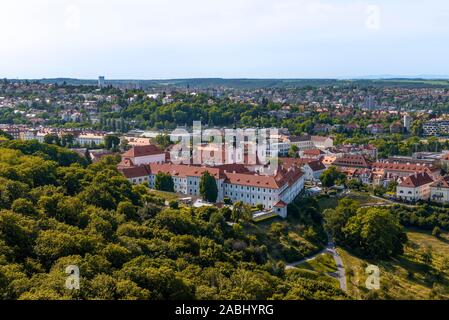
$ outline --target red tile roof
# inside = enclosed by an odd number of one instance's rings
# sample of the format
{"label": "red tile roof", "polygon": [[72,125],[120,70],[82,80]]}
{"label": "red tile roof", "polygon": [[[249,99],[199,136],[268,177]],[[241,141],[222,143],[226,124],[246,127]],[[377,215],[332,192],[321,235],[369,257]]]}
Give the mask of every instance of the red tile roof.
{"label": "red tile roof", "polygon": [[293,166],[300,167],[308,163],[316,161],[316,159],[304,158],[279,158],[279,163],[287,169],[293,167]]}
{"label": "red tile roof", "polygon": [[[286,185],[291,186],[301,178],[303,174],[299,167],[292,167],[288,169],[280,168],[275,176],[269,176],[256,174],[248,171],[244,172],[239,165],[216,167],[208,167],[188,165],[179,165],[166,163],[162,164],[153,163],[144,166],[134,167],[119,167],[119,170],[128,178],[132,178],[151,175],[161,172],[168,174],[174,177],[201,177],[207,171],[216,179],[222,179],[227,183],[246,186],[277,189]],[[223,168],[230,169],[240,169],[232,172],[227,171]]]}
{"label": "red tile roof", "polygon": [[226,178],[225,183],[232,184],[244,186],[258,187],[276,189],[280,187],[274,176],[267,176],[250,174],[236,173],[226,173]]}
{"label": "red tile roof", "polygon": [[280,201],[273,206],[276,207],[283,208],[287,206],[287,204],[283,201],[282,200]]}
{"label": "red tile roof", "polygon": [[342,157],[333,162],[333,165],[337,166],[346,167],[361,167],[366,168],[370,167],[364,156],[360,155],[346,155]]}
{"label": "red tile roof", "polygon": [[127,179],[141,177],[149,176],[150,173],[147,167],[142,165],[143,166],[131,167],[123,167],[118,169]]}
{"label": "red tile roof", "polygon": [[151,174],[156,174],[160,172],[166,173],[172,176],[186,177],[190,176],[191,177],[200,177],[207,171],[216,179],[222,179],[224,178],[223,174],[220,169],[214,168],[197,166],[189,165],[165,164],[159,164],[153,163],[148,165],[149,170]]}
{"label": "red tile roof", "polygon": [[271,176],[251,174],[237,173],[225,173],[226,178],[225,182],[232,184],[246,186],[267,188],[278,189],[282,187],[286,184],[290,186],[294,184],[299,179],[304,175],[299,168],[293,167],[288,170],[284,169],[280,169],[276,175],[277,176]]}
{"label": "red tile roof", "polygon": [[408,177],[402,182],[398,185],[401,187],[405,187],[414,188],[429,184],[433,182],[433,179],[426,173],[418,173],[420,174],[415,174]]}
{"label": "red tile roof", "polygon": [[372,168],[379,169],[383,169],[389,171],[395,171],[416,172],[420,173],[425,172],[434,172],[439,170],[438,168],[432,165],[413,164],[401,163],[394,163],[378,162],[373,164],[372,163]]}
{"label": "red tile roof", "polygon": [[318,149],[308,149],[310,150],[306,150],[302,152],[305,156],[319,156],[324,154],[324,152]]}
{"label": "red tile roof", "polygon": [[449,176],[447,176],[445,177],[440,179],[432,184],[431,187],[442,188],[449,188]]}
{"label": "red tile roof", "polygon": [[142,157],[146,156],[155,155],[165,154],[164,151],[163,151],[156,146],[154,145],[145,145],[141,146],[135,146],[123,154],[122,157]]}
{"label": "red tile roof", "polygon": [[308,165],[312,170],[312,171],[316,172],[317,171],[321,171],[326,169],[325,165],[320,161],[316,160],[318,161],[313,161],[308,163]]}

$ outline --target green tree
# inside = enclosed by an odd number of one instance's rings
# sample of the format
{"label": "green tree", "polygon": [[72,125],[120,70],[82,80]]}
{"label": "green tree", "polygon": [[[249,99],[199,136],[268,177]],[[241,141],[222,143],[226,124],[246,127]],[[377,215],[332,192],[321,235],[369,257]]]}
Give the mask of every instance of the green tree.
{"label": "green tree", "polygon": [[345,176],[343,173],[339,172],[335,166],[330,167],[324,171],[320,178],[321,183],[324,187],[329,188],[335,185],[336,182],[343,180],[345,180]]}
{"label": "green tree", "polygon": [[324,211],[324,226],[327,232],[331,234],[337,243],[341,244],[344,242],[345,236],[343,233],[343,229],[346,225],[350,218],[356,215],[357,211],[361,204],[351,199],[345,198],[340,201],[335,209],[328,209]]}
{"label": "green tree", "polygon": [[250,221],[252,218],[251,208],[247,205],[240,201],[234,203],[231,215],[231,219],[235,222],[244,221]]}
{"label": "green tree", "polygon": [[200,193],[202,197],[204,200],[209,202],[214,203],[217,201],[218,194],[218,190],[215,178],[207,171],[202,175],[199,186],[200,188]]}
{"label": "green tree", "polygon": [[14,201],[11,208],[13,212],[28,216],[33,216],[38,213],[35,206],[30,200],[21,198]]}
{"label": "green tree", "polygon": [[172,177],[168,174],[161,172],[160,172],[156,175],[155,180],[155,189],[157,190],[169,192],[174,192],[174,183]]}
{"label": "green tree", "polygon": [[61,146],[61,141],[58,135],[56,134],[48,134],[44,136],[44,142],[48,144],[54,144],[59,146],[60,144]]}
{"label": "green tree", "polygon": [[75,141],[75,138],[73,134],[67,133],[68,134],[63,134],[61,138],[61,145],[64,147],[72,147]]}
{"label": "green tree", "polygon": [[288,157],[292,158],[296,158],[298,157],[298,153],[299,149],[298,146],[294,145],[292,145],[289,150],[288,153]]}
{"label": "green tree", "polygon": [[342,230],[345,238],[344,242],[345,246],[353,250],[366,257],[378,259],[386,259],[403,253],[403,247],[407,240],[407,237],[397,218],[391,214],[388,210],[375,208],[368,209],[359,209],[357,214],[349,219],[347,224]]}
{"label": "green tree", "polygon": [[104,139],[106,149],[111,150],[117,150],[119,145],[120,145],[120,139],[118,136],[114,135],[106,135]]}
{"label": "green tree", "polygon": [[136,220],[138,217],[136,207],[129,201],[122,201],[124,202],[120,202],[117,207],[117,213],[122,214],[126,217],[127,220]]}
{"label": "green tree", "polygon": [[169,147],[172,143],[169,135],[157,135],[155,139],[156,142],[159,147],[164,150]]}

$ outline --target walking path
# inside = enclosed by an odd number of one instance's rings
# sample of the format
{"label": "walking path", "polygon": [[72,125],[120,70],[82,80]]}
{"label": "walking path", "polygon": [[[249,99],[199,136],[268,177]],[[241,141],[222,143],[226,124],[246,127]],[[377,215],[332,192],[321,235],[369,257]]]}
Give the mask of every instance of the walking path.
{"label": "walking path", "polygon": [[[369,195],[373,198],[378,199],[376,200],[381,200],[385,202],[387,202],[387,204],[379,205],[377,206],[382,206],[387,207],[389,206],[400,205],[412,208],[417,206],[415,205],[399,202],[397,202],[390,199],[387,199],[373,195]],[[373,206],[371,203],[369,206]]]}
{"label": "walking path", "polygon": [[331,237],[328,236],[329,241],[327,247],[321,251],[314,255],[308,258],[292,263],[286,265],[286,269],[291,269],[301,264],[315,259],[322,254],[327,253],[331,254],[333,257],[337,267],[337,271],[330,275],[338,279],[340,283],[340,287],[343,291],[347,291],[347,283],[345,269],[341,258],[336,249]]}

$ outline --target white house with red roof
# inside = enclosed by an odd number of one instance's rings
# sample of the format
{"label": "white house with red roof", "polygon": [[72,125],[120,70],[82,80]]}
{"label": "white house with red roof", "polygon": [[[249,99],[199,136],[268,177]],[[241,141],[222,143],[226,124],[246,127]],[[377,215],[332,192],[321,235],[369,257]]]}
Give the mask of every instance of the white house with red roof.
{"label": "white house with red roof", "polygon": [[217,202],[223,202],[224,198],[229,198],[232,202],[236,202],[240,201],[246,204],[255,206],[261,204],[267,210],[272,210],[284,219],[287,215],[287,205],[293,201],[304,188],[304,174],[298,166],[293,166],[286,168],[280,167],[276,174],[271,176],[263,175],[241,168],[243,165],[227,165],[219,167],[212,167],[188,165],[179,165],[168,163],[161,164],[155,163],[151,163],[147,165],[135,166],[129,166],[129,162],[127,167],[126,165],[119,166],[119,169],[131,183],[144,183],[148,184],[150,188],[154,188],[156,175],[161,172],[168,174],[173,178],[175,192],[193,196],[200,196],[200,181],[203,174],[207,171],[215,178],[217,186],[218,192]]}
{"label": "white house with red roof", "polygon": [[323,157],[325,154],[326,153],[319,149],[307,149],[309,150],[304,150],[299,152],[300,157],[315,159],[319,159]]}
{"label": "white house with red roof", "polygon": [[405,201],[414,202],[422,200],[428,200],[430,197],[430,186],[434,181],[430,175],[426,172],[421,173],[416,173],[411,175],[407,177],[402,180],[397,187],[396,193],[398,198]]}
{"label": "white house with red roof", "polygon": [[128,166],[119,167],[118,169],[128,180],[130,182],[133,184],[148,184],[150,176],[149,175],[150,173],[147,166],[143,165],[139,166]]}
{"label": "white house with red roof", "polygon": [[122,155],[122,162],[129,162],[136,166],[147,164],[156,163],[164,163],[166,160],[166,153],[154,145],[141,145],[139,146],[135,146],[123,154]]}
{"label": "white house with red roof", "polygon": [[305,180],[310,181],[319,180],[322,174],[326,169],[326,167],[321,161],[317,160],[316,161],[312,161],[307,163],[303,166],[302,165],[302,170],[305,176]]}

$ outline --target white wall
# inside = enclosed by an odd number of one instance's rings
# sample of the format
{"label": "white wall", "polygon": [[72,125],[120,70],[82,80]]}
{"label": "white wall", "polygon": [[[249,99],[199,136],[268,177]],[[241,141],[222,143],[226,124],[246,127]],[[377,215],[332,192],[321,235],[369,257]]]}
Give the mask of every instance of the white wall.
{"label": "white wall", "polygon": [[443,203],[449,203],[449,188],[445,188],[431,187],[430,190],[430,199],[433,201]]}
{"label": "white wall", "polygon": [[136,157],[132,158],[133,160],[134,165],[138,165],[154,163],[164,163],[165,161],[165,154],[161,154],[157,155],[152,155],[140,157]]}

